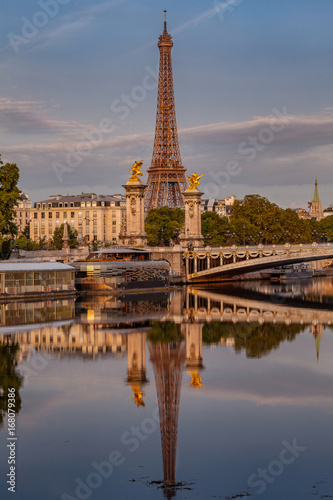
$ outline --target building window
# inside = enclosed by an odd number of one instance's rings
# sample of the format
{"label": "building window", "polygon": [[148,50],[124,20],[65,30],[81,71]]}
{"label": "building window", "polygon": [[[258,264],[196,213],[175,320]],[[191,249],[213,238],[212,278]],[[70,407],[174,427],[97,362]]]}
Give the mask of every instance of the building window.
{"label": "building window", "polygon": [[52,208],[52,204],[50,203],[48,203],[48,207],[49,209]]}
{"label": "building window", "polygon": [[89,211],[86,211],[85,213],[85,217],[89,217]]}
{"label": "building window", "polygon": [[48,225],[52,227],[52,222],[53,221],[49,220]]}
{"label": "building window", "polygon": [[115,221],[114,219],[112,222],[112,225],[116,225],[117,223],[116,219]]}
{"label": "building window", "polygon": [[74,207],[74,202],[70,202],[70,207]]}
{"label": "building window", "polygon": [[116,217],[116,211],[112,211],[112,217]]}
{"label": "building window", "polygon": [[59,207],[63,207],[63,203],[59,203],[58,207],[59,205]]}
{"label": "building window", "polygon": [[71,218],[74,218],[75,214],[72,210],[71,214]]}
{"label": "building window", "polygon": [[38,228],[34,228],[34,235],[38,235]]}
{"label": "building window", "polygon": [[112,227],[112,233],[116,233],[117,231],[116,227]]}
{"label": "building window", "polygon": [[34,219],[37,219],[38,217],[38,215],[35,211],[34,215]]}
{"label": "building window", "polygon": [[79,211],[78,213],[78,217],[81,218],[82,218],[82,211]]}
{"label": "building window", "polygon": [[41,223],[41,227],[45,227],[45,221],[42,221]]}
{"label": "building window", "polygon": [[94,210],[93,215],[94,218],[97,217],[97,211],[95,211]]}
{"label": "building window", "polygon": [[38,227],[38,223],[36,220],[34,223],[34,227]]}
{"label": "building window", "polygon": [[68,203],[66,201],[64,204],[64,207],[68,207]]}
{"label": "building window", "polygon": [[82,221],[80,218],[78,221],[78,225],[81,226],[82,226]]}
{"label": "building window", "polygon": [[90,219],[85,219],[86,221],[86,225],[89,225],[90,223]]}
{"label": "building window", "polygon": [[58,220],[56,220],[56,226],[60,226],[60,221]]}
{"label": "building window", "polygon": [[96,226],[97,226],[97,219],[94,219],[93,221],[93,225]]}
{"label": "building window", "polygon": [[48,215],[49,219],[52,219],[52,212],[49,212]]}
{"label": "building window", "polygon": [[97,204],[95,200],[93,203],[92,201],[92,206],[95,207],[97,206]]}
{"label": "building window", "polygon": [[45,212],[42,212],[41,214],[41,218],[44,219],[45,217]]}

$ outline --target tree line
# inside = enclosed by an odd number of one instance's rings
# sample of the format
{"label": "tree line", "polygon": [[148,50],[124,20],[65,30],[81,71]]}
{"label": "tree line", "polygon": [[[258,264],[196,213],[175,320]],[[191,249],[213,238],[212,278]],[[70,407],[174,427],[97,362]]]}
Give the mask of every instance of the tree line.
{"label": "tree line", "polygon": [[[283,209],[266,198],[255,194],[245,196],[243,201],[235,201],[230,218],[220,216],[215,212],[203,212],[201,220],[201,228],[204,239],[204,244],[209,246],[242,245],[297,243],[328,242],[333,241],[333,215],[326,217],[320,221],[300,219],[296,212],[289,208]],[[154,209],[149,212],[146,219],[145,226],[148,241],[148,245],[153,246],[164,245],[168,246],[173,243],[177,243],[184,224],[184,210],[178,208],[174,209],[165,207],[158,209]]]}

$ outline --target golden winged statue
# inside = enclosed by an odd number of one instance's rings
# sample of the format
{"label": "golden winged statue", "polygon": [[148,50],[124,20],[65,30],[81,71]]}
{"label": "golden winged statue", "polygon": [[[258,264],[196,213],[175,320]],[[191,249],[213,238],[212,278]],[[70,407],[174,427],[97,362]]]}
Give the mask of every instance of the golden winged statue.
{"label": "golden winged statue", "polygon": [[142,166],[143,162],[143,160],[139,161],[135,161],[133,165],[128,171],[129,172],[132,174],[129,180],[131,182],[140,182],[139,176],[143,176],[144,175],[140,170]]}
{"label": "golden winged statue", "polygon": [[187,177],[189,181],[189,190],[196,190],[200,183],[199,184],[199,180],[204,174],[199,175],[196,173],[191,174],[193,175],[187,176]]}

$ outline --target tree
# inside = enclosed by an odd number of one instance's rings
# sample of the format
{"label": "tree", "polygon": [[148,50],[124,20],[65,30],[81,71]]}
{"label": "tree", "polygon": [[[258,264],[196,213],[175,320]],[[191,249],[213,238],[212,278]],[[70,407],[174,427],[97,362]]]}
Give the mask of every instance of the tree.
{"label": "tree", "polygon": [[201,217],[201,228],[202,234],[204,238],[204,245],[217,246],[221,246],[226,243],[226,239],[225,235],[228,230],[230,231],[230,227],[229,221],[227,217],[221,217],[215,212],[204,212]]}
{"label": "tree", "polygon": [[17,361],[16,356],[19,349],[19,344],[8,345],[0,344],[0,429],[2,426],[4,417],[7,412],[8,404],[8,396],[9,388],[15,388],[15,410],[17,414],[21,410],[21,404],[20,389],[23,382],[23,377],[17,370]]}
{"label": "tree", "polygon": [[[64,224],[61,225],[54,230],[53,237],[53,247],[56,249],[62,249],[63,243]],[[68,243],[70,248],[76,248],[78,245],[78,231],[71,228],[71,227],[67,222],[68,235],[69,239]]]}
{"label": "tree", "polygon": [[0,157],[0,233],[11,235],[17,234],[18,229],[13,220],[15,216],[14,208],[19,200],[21,199],[21,191],[17,186],[19,179],[19,170],[16,164],[10,163],[3,164],[1,160],[1,154]]}
{"label": "tree", "polygon": [[145,231],[147,235],[147,241],[149,246],[156,246],[163,244],[167,246],[170,244],[170,240],[176,241],[179,233],[184,225],[185,215],[184,210],[177,208],[172,209],[168,207],[164,207],[150,210],[145,221]]}

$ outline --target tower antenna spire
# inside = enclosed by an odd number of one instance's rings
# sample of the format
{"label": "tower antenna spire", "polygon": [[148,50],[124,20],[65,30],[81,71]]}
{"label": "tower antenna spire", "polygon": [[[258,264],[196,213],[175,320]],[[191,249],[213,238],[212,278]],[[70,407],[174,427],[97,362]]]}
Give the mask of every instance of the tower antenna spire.
{"label": "tower antenna spire", "polygon": [[167,11],[165,9],[164,12],[164,32],[167,32],[167,26],[166,15]]}

